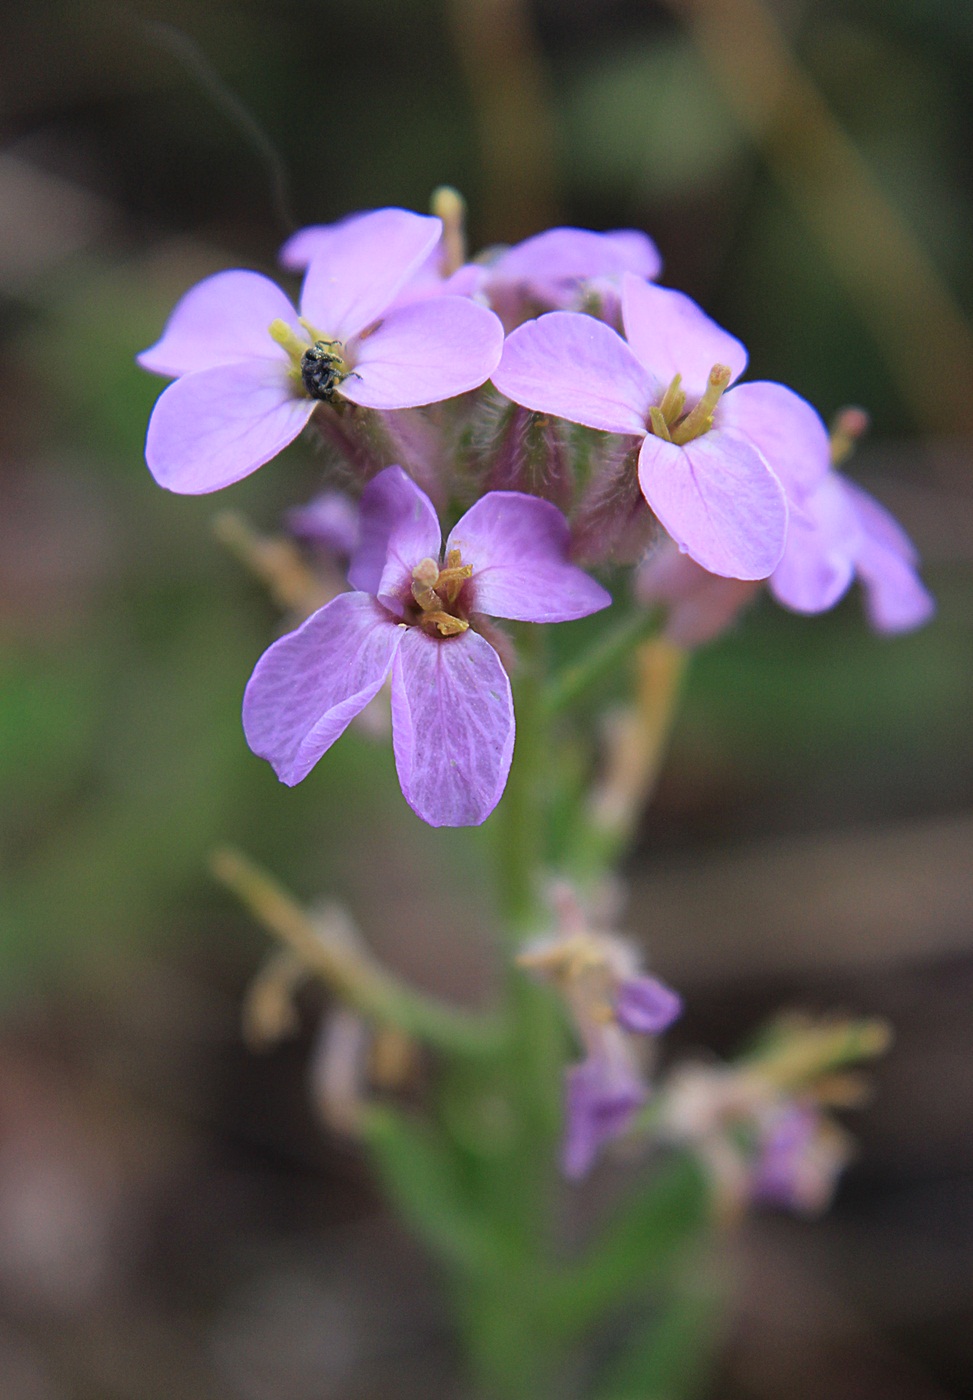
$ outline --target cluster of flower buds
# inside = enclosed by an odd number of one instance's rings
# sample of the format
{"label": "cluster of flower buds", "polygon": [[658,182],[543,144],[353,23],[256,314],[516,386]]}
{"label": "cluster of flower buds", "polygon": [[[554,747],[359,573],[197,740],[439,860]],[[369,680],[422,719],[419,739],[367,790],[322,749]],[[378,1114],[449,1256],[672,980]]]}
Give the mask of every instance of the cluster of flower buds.
{"label": "cluster of flower buds", "polygon": [[[584,569],[639,560],[636,596],[669,607],[672,635],[695,642],[719,630],[763,579],[782,603],[805,613],[832,607],[856,575],[864,582],[874,623],[887,631],[916,626],[932,611],[909,540],[882,507],[834,471],[838,451],[813,407],[780,383],[737,383],[747,366],[746,349],[682,293],[657,285],[659,253],[644,233],[552,229],[513,247],[466,260],[459,197],[441,190],[431,217],[389,207],[299,232],[281,250],[285,269],[304,272],[298,310],[274,281],[248,270],[223,271],[195,286],[178,303],[159,342],[138,357],[144,368],[174,378],[155,404],[145,441],[148,468],[163,487],[189,494],[217,491],[253,473],[313,424],[338,459],[330,495],[291,517],[295,532],[331,542],[348,561],[349,591],[333,599],[264,655],[247,690],[243,721],[249,742],[286,783],[298,783],[391,676],[394,758],[406,800],[431,825],[477,824],[490,813],[503,791],[515,736],[509,681],[513,650],[490,618],[553,622],[586,616],[612,601]],[[438,514],[451,526],[443,546]]]}

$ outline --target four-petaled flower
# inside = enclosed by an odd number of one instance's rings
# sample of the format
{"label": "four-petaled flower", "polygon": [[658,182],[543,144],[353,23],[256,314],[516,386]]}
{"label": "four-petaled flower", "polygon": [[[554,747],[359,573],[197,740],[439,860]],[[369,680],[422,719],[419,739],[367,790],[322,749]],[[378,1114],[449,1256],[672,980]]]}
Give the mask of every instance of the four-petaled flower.
{"label": "four-petaled flower", "polygon": [[710,319],[688,297],[626,273],[622,282],[622,315],[627,339],[593,317],[573,312],[550,312],[510,333],[493,381],[501,392],[522,406],[609,432],[642,438],[638,466],[639,483],[647,503],[681,549],[712,573],[743,579],[766,578],[780,560],[786,539],[788,508],[779,473],[802,473],[813,444],[816,416],[808,404],[782,385],[763,382],[745,384],[725,392],[744,370],[748,357],[742,344]]}
{"label": "four-petaled flower", "polygon": [[312,615],[299,629],[274,643],[260,660],[245,692],[243,719],[249,747],[272,763],[281,781],[299,783],[391,675],[394,758],[403,794],[416,813],[433,826],[480,824],[494,808],[505,786],[514,743],[514,717],[509,679],[498,654],[477,628],[481,615],[533,622],[558,622],[582,617],[608,606],[611,598],[597,582],[568,561],[569,530],[563,515],[548,501],[514,492],[492,492],[480,498],[454,526],[441,556],[441,531],[432,503],[399,466],[384,469],[366,488],[361,502],[360,541],[347,576],[352,588]]}
{"label": "four-petaled flower", "polygon": [[445,296],[393,308],[397,292],[428,255],[440,236],[440,220],[397,209],[384,209],[337,226],[304,277],[299,316],[276,284],[256,273],[239,269],[218,273],[195,286],[178,303],[159,342],[138,357],[143,368],[179,378],[161,394],[149,422],[145,458],[157,482],[174,491],[191,494],[214,491],[242,479],[276,455],[303,430],[319,402],[349,402],[369,409],[390,410],[423,406],[456,396],[483,384],[498,362],[504,336],[500,322],[488,309],[460,296]]}
{"label": "four-petaled flower", "polygon": [[[824,423],[808,419],[805,432],[806,451],[796,472],[785,462],[780,474],[792,508],[783,556],[767,581],[771,593],[780,604],[800,614],[818,614],[836,605],[856,577],[862,586],[867,617],[876,632],[891,634],[912,630],[929,620],[935,610],[934,601],[918,576],[918,558],[914,545],[891,514],[864,490],[831,467],[832,449]],[[694,646],[712,639],[729,626],[758,585],[708,573],[669,545],[651,552],[636,575],[636,595],[647,605],[661,602],[668,606],[667,633],[679,645]],[[846,410],[844,416],[862,417],[860,410]]]}

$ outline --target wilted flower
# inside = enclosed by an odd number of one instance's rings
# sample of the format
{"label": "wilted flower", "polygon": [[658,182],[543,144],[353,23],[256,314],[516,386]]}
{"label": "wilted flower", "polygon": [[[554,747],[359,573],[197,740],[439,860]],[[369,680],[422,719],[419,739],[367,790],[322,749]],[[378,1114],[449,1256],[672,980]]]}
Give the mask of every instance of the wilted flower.
{"label": "wilted flower", "polygon": [[361,502],[361,537],[347,576],[355,591],[340,595],[264,653],[248,684],[242,712],[250,748],[271,762],[281,781],[299,783],[391,674],[393,743],[397,771],[405,799],[431,826],[480,824],[496,806],[505,785],[514,744],[514,719],[509,678],[495,649],[477,629],[483,615],[534,622],[564,621],[588,615],[611,603],[605,589],[566,559],[570,534],[564,517],[548,502],[514,492],[488,492],[461,518],[448,537],[442,562],[440,525],[428,498],[398,466],[386,469],[367,486]]}
{"label": "wilted flower", "polygon": [[571,1180],[584,1176],[593,1165],[602,1146],[624,1133],[649,1094],[631,1035],[650,1036],[662,1033],[682,1012],[682,999],[663,983],[641,971],[635,947],[616,935],[591,926],[571,887],[559,886],[553,894],[560,929],[554,936],[531,945],[522,952],[517,962],[555,985],[565,1001],[586,1057],[567,1070],[565,1135],[561,1166]]}
{"label": "wilted flower", "polygon": [[490,311],[462,297],[446,296],[394,309],[395,295],[432,249],[440,234],[440,220],[385,208],[335,226],[326,247],[307,269],[298,316],[282,291],[266,277],[244,270],[221,272],[197,285],[179,301],[159,342],[138,357],[142,367],[179,378],[163,392],[152,413],[146,440],[146,461],[159,484],[189,495],[216,490],[242,479],[278,453],[302,431],[318,404],[348,402],[374,410],[402,409],[438,402],[480,386],[495,368],[502,347],[502,326]]}

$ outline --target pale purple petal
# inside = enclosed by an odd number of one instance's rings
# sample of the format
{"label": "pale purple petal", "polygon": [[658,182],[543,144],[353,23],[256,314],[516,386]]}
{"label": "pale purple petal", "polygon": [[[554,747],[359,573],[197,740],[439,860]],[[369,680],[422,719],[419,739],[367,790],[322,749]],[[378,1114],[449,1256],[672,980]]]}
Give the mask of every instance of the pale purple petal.
{"label": "pale purple petal", "polygon": [[160,340],[137,357],[138,363],[147,370],[164,375],[179,376],[254,357],[287,359],[286,354],[270,337],[269,328],[274,319],[282,319],[299,335],[306,339],[290,301],[276,284],[256,272],[231,269],[211,276],[188,291],[175,306]]}
{"label": "pale purple petal", "polygon": [[628,273],[622,283],[623,320],[627,339],[634,353],[653,376],[666,387],[678,372],[682,377],[682,387],[692,404],[706,389],[711,369],[717,364],[729,366],[732,381],[741,375],[747,364],[747,353],[743,344],[709,318],[691,298],[677,291],[652,284]]}
{"label": "pale purple petal", "polygon": [[537,622],[560,622],[582,617],[611,605],[611,598],[604,588],[568,559],[571,532],[562,513],[550,502],[518,492],[493,491],[480,498],[458,522],[447,541],[446,550],[459,548],[463,563],[473,566],[472,590],[474,610],[492,616]]}
{"label": "pale purple petal", "polygon": [[864,588],[866,613],[872,626],[881,632],[894,633],[910,630],[927,622],[935,613],[935,601],[917,575],[918,555],[911,540],[893,516],[877,501],[854,483],[842,477],[843,487],[861,528],[861,536],[855,560],[857,571]]}
{"label": "pale purple petal", "polygon": [[758,579],[770,575],[782,556],[787,530],[787,503],[783,488],[756,448],[744,438],[715,428],[681,447],[650,434],[645,440],[639,456],[639,480],[647,502],[679,546],[709,572],[738,579]]}
{"label": "pale purple petal", "polygon": [[632,435],[644,435],[649,407],[657,401],[660,387],[615,330],[590,316],[572,312],[551,312],[514,330],[507,338],[500,364],[493,376],[494,385],[507,397],[525,407],[610,432]]}
{"label": "pale purple petal", "polygon": [[906,562],[917,566],[919,559],[918,553],[912,541],[895,517],[871,495],[847,477],[841,477],[844,492],[850,501],[865,534],[877,545],[890,552],[896,553]]}
{"label": "pale purple petal", "polygon": [[370,212],[338,224],[307,270],[301,297],[301,314],[323,337],[346,341],[362,332],[383,314],[405,282],[420,265],[441,236],[441,220],[431,216],[422,216],[402,209],[390,208]]}
{"label": "pale purple petal", "polygon": [[683,1006],[682,998],[678,994],[654,977],[643,975],[627,979],[621,983],[616,996],[614,1010],[619,1024],[628,1031],[649,1035],[659,1034],[666,1029],[682,1014]]}
{"label": "pale purple petal", "polygon": [[864,589],[866,613],[872,626],[882,633],[896,633],[911,630],[927,622],[935,612],[935,601],[917,575],[918,556],[911,541],[891,514],[867,493],[853,483],[842,478],[843,489],[862,530],[855,558],[856,569]]}
{"label": "pale purple petal", "polygon": [[787,540],[782,558],[769,581],[771,592],[780,603],[798,612],[815,614],[833,607],[850,585],[854,576],[854,561],[861,536],[861,531],[842,481],[835,473],[829,473],[816,490],[799,508],[791,511]]}
{"label": "pale purple petal", "polygon": [[787,1208],[799,1207],[802,1203],[801,1183],[805,1162],[811,1152],[820,1127],[820,1115],[809,1106],[795,1103],[785,1106],[775,1114],[765,1133],[756,1163],[750,1189],[754,1200]]}
{"label": "pale purple petal", "polygon": [[509,680],[495,650],[472,629],[452,638],[436,639],[418,628],[408,629],[395,660],[392,675],[393,744],[397,771],[405,800],[421,818],[434,827],[478,825],[494,810],[506,783],[514,744],[514,714]]}
{"label": "pale purple petal", "polygon": [[756,446],[780,480],[791,501],[798,501],[814,490],[828,474],[830,467],[830,442],[825,424],[810,404],[785,386],[771,382],[758,381],[737,386],[721,397],[714,418],[715,425],[746,437]]}
{"label": "pale purple petal", "polygon": [[547,230],[516,245],[501,256],[490,271],[490,285],[519,285],[539,300],[564,305],[564,298],[575,296],[579,283],[609,277],[617,277],[627,270],[647,278],[655,276],[662,266],[656,247],[647,236],[634,230],[622,230],[603,234],[583,229],[564,227]]}
{"label": "pale purple petal", "polygon": [[[345,219],[331,224],[308,226],[297,231],[282,246],[278,255],[281,265],[291,271],[303,271],[317,257],[325,252],[335,231],[351,219]],[[351,216],[352,220],[359,216]]]}
{"label": "pale purple petal", "polygon": [[348,572],[348,578],[353,587],[380,597],[385,604],[401,615],[403,596],[410,591],[413,570],[425,557],[439,561],[442,538],[438,518],[430,500],[401,467],[396,465],[382,470],[366,487],[360,503],[360,539]]}
{"label": "pale purple petal", "polygon": [[759,586],[758,582],[733,579],[711,574],[680,551],[673,541],[663,538],[642,563],[635,575],[635,596],[645,607],[663,603],[668,609],[665,627],[665,637],[681,647],[696,647],[715,638],[731,625],[740,611],[751,599]]}
{"label": "pale purple petal", "polygon": [[330,489],[320,493],[304,506],[292,508],[286,514],[287,527],[294,536],[310,545],[337,556],[350,559],[357,549],[360,532],[360,506],[341,491]]}
{"label": "pale purple petal", "polygon": [[241,480],[276,455],[301,433],[315,407],[314,400],[296,396],[285,364],[271,359],[253,359],[237,364],[223,365],[182,377],[168,387],[156,403],[149,422],[145,448],[146,461],[157,483],[177,493],[196,494],[211,492]]}
{"label": "pale purple petal", "polygon": [[620,265],[615,271],[629,271],[645,279],[654,280],[662,269],[662,258],[656,245],[643,231],[631,229],[623,229],[611,231],[603,235],[604,239],[618,254]]}
{"label": "pale purple petal", "polygon": [[562,1151],[562,1168],[568,1179],[579,1180],[592,1168],[602,1146],[621,1135],[628,1129],[634,1115],[647,1099],[647,1091],[623,1045],[607,1046],[605,1053],[595,1053],[568,1069],[566,1077],[566,1110],[565,1135]]}
{"label": "pale purple petal", "polygon": [[478,387],[489,378],[499,361],[503,345],[502,323],[491,311],[463,297],[443,296],[416,302],[390,312],[377,329],[353,347],[354,373],[340,385],[340,395],[364,407],[387,410],[411,408],[442,401]]}
{"label": "pale purple petal", "polygon": [[360,593],[343,593],[308,618],[300,628],[277,641],[261,657],[246,688],[243,705],[243,724],[248,744],[258,756],[269,759],[281,781],[291,786],[301,781],[352,720],[380,690],[406,631],[373,598]]}
{"label": "pale purple petal", "polygon": [[898,555],[880,550],[872,541],[866,540],[857,557],[857,571],[863,587],[866,613],[870,623],[880,633],[897,633],[911,630],[929,621],[936,611],[935,601],[916,574],[914,568]]}

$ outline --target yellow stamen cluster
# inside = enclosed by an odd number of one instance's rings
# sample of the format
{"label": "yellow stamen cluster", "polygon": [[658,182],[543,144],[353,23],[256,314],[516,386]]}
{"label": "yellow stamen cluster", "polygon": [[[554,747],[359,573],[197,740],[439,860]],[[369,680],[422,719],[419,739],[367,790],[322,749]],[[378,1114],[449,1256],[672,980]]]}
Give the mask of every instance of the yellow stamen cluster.
{"label": "yellow stamen cluster", "polygon": [[430,558],[423,559],[412,571],[412,595],[421,612],[418,624],[430,630],[435,629],[444,637],[457,635],[467,630],[470,623],[446,610],[456,604],[465,581],[472,577],[472,565],[462,565],[460,550],[454,549],[448,552],[445,568]]}
{"label": "yellow stamen cluster", "polygon": [[541,974],[557,987],[567,1002],[591,1021],[607,1025],[614,1021],[613,998],[615,978],[601,941],[585,933],[577,933],[522,952],[517,958],[518,965]]}
{"label": "yellow stamen cluster", "polygon": [[713,425],[713,416],[720,399],[729,384],[732,372],[728,365],[716,364],[711,370],[705,391],[695,406],[683,416],[686,400],[686,393],[681,387],[681,375],[677,374],[668,387],[659,405],[649,410],[650,430],[654,435],[678,445],[684,445],[710,430]]}

